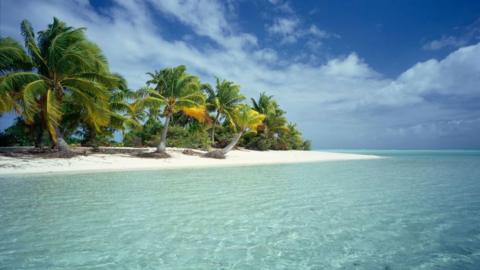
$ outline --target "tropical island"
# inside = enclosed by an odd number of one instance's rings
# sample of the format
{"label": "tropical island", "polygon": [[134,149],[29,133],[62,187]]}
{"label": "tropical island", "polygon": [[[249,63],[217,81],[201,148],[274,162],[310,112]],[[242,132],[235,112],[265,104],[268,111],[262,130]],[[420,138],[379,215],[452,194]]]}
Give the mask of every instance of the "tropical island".
{"label": "tropical island", "polygon": [[16,158],[27,157],[71,158],[94,153],[113,154],[129,154],[130,158],[167,158],[180,151],[185,155],[209,158],[224,159],[228,153],[237,147],[253,151],[275,150],[288,152],[287,159],[250,155],[243,157],[250,162],[236,162],[242,164],[254,164],[265,158],[276,163],[339,159],[366,158],[362,156],[349,155],[326,158],[324,153],[312,153],[306,158],[300,158],[289,151],[310,150],[310,141],[303,139],[295,123],[289,122],[285,112],[271,95],[264,93],[248,102],[239,85],[226,79],[216,78],[215,85],[203,82],[200,78],[189,73],[184,65],[164,68],[147,73],[150,79],[139,89],[130,89],[126,81],[120,74],[112,73],[101,49],[86,37],[86,29],[70,27],[55,17],[47,28],[36,33],[27,19],[20,23],[24,46],[11,37],[0,37],[0,113],[15,112],[18,116],[13,125],[0,133],[0,144],[3,155],[8,157],[3,167],[15,167]]}
{"label": "tropical island", "polygon": [[237,270],[292,269],[364,270],[379,269],[480,269],[480,45],[480,1],[320,1],[264,0],[258,1],[180,0],[0,0],[0,270],[85,269],[224,269]]}

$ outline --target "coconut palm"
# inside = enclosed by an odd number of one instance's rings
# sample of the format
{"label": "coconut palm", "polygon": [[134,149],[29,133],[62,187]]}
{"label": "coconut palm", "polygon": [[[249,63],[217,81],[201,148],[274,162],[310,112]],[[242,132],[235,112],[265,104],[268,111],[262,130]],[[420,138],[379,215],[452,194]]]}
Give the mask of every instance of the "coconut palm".
{"label": "coconut palm", "polygon": [[125,130],[134,129],[140,128],[140,124],[141,112],[137,105],[138,103],[136,99],[137,97],[137,93],[127,88],[125,80],[121,78],[124,83],[122,83],[121,87],[112,90],[112,92],[109,103],[110,103],[111,117],[111,126],[117,130],[121,130],[123,135]]}
{"label": "coconut palm", "polygon": [[136,93],[128,88],[125,79],[121,76],[117,74],[112,75],[119,80],[119,85],[113,89],[109,89],[110,95],[107,107],[101,108],[107,112],[110,118],[108,127],[99,125],[89,117],[88,111],[82,109],[81,105],[76,104],[74,99],[64,100],[67,105],[62,123],[63,126],[71,131],[78,131],[78,124],[81,124],[83,137],[82,144],[93,145],[97,145],[98,138],[112,138],[115,130],[123,131],[127,129],[134,129],[140,126],[137,120],[138,114],[136,110],[135,101]]}
{"label": "coconut palm", "polygon": [[290,148],[297,150],[298,149],[302,149],[304,143],[303,141],[301,132],[297,129],[297,127],[295,123],[289,123],[287,126],[288,130],[285,135],[286,139]]}
{"label": "coconut palm", "polygon": [[269,96],[262,92],[259,97],[258,101],[252,98],[251,100],[253,105],[253,108],[260,113],[264,114],[266,116],[263,124],[259,129],[266,135],[272,137],[276,137],[281,132],[287,130],[286,123],[287,125],[287,121],[284,115],[286,113],[282,110],[281,110],[277,102],[273,98],[273,96]]}
{"label": "coconut palm", "polygon": [[258,101],[253,98],[251,98],[252,104],[254,109],[259,112],[263,114],[265,114],[269,113],[274,110],[273,103],[272,105],[273,97],[272,95],[268,96],[265,92],[262,92],[259,97],[258,100]]}
{"label": "coconut palm", "polygon": [[[0,86],[2,85],[2,82],[9,73],[14,72],[23,71],[25,70],[30,71],[33,66],[31,59],[26,53],[22,46],[18,42],[11,38],[7,37],[8,38],[0,38]],[[5,112],[13,110],[15,106],[15,98],[18,97],[18,85],[11,85],[11,88],[1,87],[0,88],[0,112]]]}
{"label": "coconut palm", "polygon": [[244,133],[249,132],[256,132],[258,126],[261,125],[266,115],[261,114],[253,109],[249,106],[245,104],[237,105],[232,114],[232,121],[235,125],[233,127],[236,133],[232,140],[227,146],[220,150],[212,151],[206,154],[207,157],[222,158],[231,150],[235,147]]}
{"label": "coconut palm", "polygon": [[160,141],[155,152],[165,154],[167,134],[170,121],[174,113],[181,112],[200,121],[205,121],[208,117],[205,106],[205,96],[201,89],[201,84],[198,77],[186,73],[186,67],[182,65],[172,68],[167,68],[151,73],[147,73],[151,78],[146,85],[155,85],[154,89],[149,90],[149,95],[144,99],[145,105],[156,108],[163,106],[163,110],[158,110],[165,119],[161,134]]}
{"label": "coconut palm", "polygon": [[233,83],[233,82],[225,80],[221,80],[217,77],[216,82],[215,91],[209,87],[205,88],[208,94],[207,104],[209,110],[214,112],[215,116],[213,120],[211,131],[211,141],[213,145],[215,142],[215,128],[218,121],[220,117],[224,118],[228,121],[232,121],[232,114],[237,105],[241,103],[245,98],[240,92],[240,86]]}
{"label": "coconut palm", "polygon": [[25,39],[25,46],[31,61],[34,65],[36,72],[28,71],[17,71],[6,74],[0,84],[0,92],[9,91],[20,95],[19,101],[21,108],[21,114],[26,123],[32,124],[35,119],[39,119],[43,126],[48,132],[55,148],[64,151],[68,151],[69,147],[63,137],[60,126],[64,111],[65,102],[69,100],[80,106],[85,112],[89,121],[97,126],[105,126],[109,123],[110,115],[108,109],[109,93],[108,89],[113,89],[120,81],[109,72],[107,62],[98,46],[86,39],[84,28],[77,28],[67,27],[65,23],[54,18],[53,24],[48,25],[46,30],[39,32],[37,40],[29,22],[25,20],[21,25],[22,33]]}

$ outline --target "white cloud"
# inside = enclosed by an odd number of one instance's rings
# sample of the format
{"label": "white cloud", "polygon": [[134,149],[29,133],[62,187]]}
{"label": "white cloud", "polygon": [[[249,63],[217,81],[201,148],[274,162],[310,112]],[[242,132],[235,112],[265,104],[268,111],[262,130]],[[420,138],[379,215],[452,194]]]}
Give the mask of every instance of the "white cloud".
{"label": "white cloud", "polygon": [[475,43],[480,40],[480,17],[472,23],[466,26],[462,27],[458,27],[456,32],[459,32],[455,35],[443,36],[439,39],[430,41],[423,45],[423,50],[438,50],[446,48],[458,48],[464,46],[468,44]]}
{"label": "white cloud", "polygon": [[279,18],[274,21],[274,22],[268,29],[270,33],[278,35],[282,37],[282,41],[286,43],[291,43],[296,42],[300,34],[299,29],[298,31],[299,20],[295,18]]}
{"label": "white cloud", "polygon": [[[321,65],[313,65],[306,62],[295,62],[283,58],[279,51],[257,44],[255,36],[240,31],[227,20],[221,2],[209,1],[200,6],[195,1],[185,1],[185,5],[180,7],[175,1],[150,2],[158,9],[152,11],[141,1],[116,1],[116,6],[107,10],[108,17],[97,13],[87,1],[36,1],[16,0],[3,2],[1,32],[20,39],[19,24],[23,17],[31,20],[36,30],[44,28],[56,16],[74,26],[86,26],[88,36],[100,45],[108,57],[112,70],[125,76],[133,88],[140,87],[146,80],[146,72],[168,66],[186,64],[191,72],[202,76],[204,80],[211,81],[216,76],[232,80],[240,84],[247,95],[256,97],[260,91],[267,91],[277,98],[291,120],[296,121],[317,146],[330,147],[348,147],[387,146],[397,143],[409,144],[407,140],[401,141],[400,133],[416,138],[421,132],[433,142],[445,137],[445,133],[458,135],[457,129],[467,135],[480,130],[474,126],[480,117],[480,110],[477,105],[467,110],[461,105],[469,100],[480,100],[480,44],[459,49],[440,61],[432,59],[412,66],[397,78],[386,78],[372,68],[355,53],[333,58]],[[221,46],[216,49],[188,43],[189,39],[167,40],[161,37],[166,25],[157,25],[153,17],[167,14],[173,19],[190,27],[195,35],[206,37]],[[295,33],[296,22],[282,22],[275,31],[279,33]],[[447,128],[445,123],[458,123],[462,128],[455,129]],[[325,35],[317,28],[312,26],[307,30],[318,35]],[[414,128],[419,125],[423,127],[439,126],[431,129]]]}
{"label": "white cloud", "polygon": [[215,41],[219,44],[226,47],[252,45],[256,45],[257,41],[255,37],[252,35],[241,33],[232,34],[234,33],[226,19],[225,15],[228,11],[219,2],[204,0],[186,0],[182,1],[170,0],[165,0],[159,1],[149,0],[149,2],[161,12],[163,12],[174,17],[183,23],[191,27],[199,35],[208,37]]}
{"label": "white cloud", "polygon": [[276,10],[279,10],[282,15],[279,17],[274,18],[272,24],[268,25],[267,28],[268,32],[273,36],[277,36],[281,38],[281,42],[287,44],[296,43],[301,38],[307,39],[306,42],[307,47],[313,50],[320,48],[323,43],[322,40],[334,37],[338,39],[339,35],[328,33],[327,31],[319,29],[316,25],[312,24],[308,27],[303,25],[302,21],[290,5],[288,1],[272,0],[268,1],[274,6]]}
{"label": "white cloud", "polygon": [[291,6],[290,5],[288,1],[276,0],[269,0],[270,3],[278,10],[286,14],[293,14],[295,13]]}
{"label": "white cloud", "polygon": [[447,47],[451,47],[456,48],[464,45],[468,42],[466,40],[451,36],[445,36],[441,38],[440,39],[429,42],[423,46],[423,49],[428,50],[438,50]]}
{"label": "white cloud", "polygon": [[333,37],[340,37],[337,35],[333,35],[325,31],[320,29],[315,25],[310,25],[310,27],[306,28],[303,27],[301,22],[298,18],[294,17],[287,18],[286,16],[281,18],[276,18],[272,25],[268,26],[268,30],[271,35],[280,37],[282,43],[293,43],[297,42],[301,38],[307,38],[307,45],[313,49],[319,48],[322,43],[322,40],[327,39]]}
{"label": "white cloud", "polygon": [[330,34],[323,30],[320,30],[317,26],[313,25],[312,24],[308,30],[309,33],[314,36],[320,38],[326,38],[330,37]]}

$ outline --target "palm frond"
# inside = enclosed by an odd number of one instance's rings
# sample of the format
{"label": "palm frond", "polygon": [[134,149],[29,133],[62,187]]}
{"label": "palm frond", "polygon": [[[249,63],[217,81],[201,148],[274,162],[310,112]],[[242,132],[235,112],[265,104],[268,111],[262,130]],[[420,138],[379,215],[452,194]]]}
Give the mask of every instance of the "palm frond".
{"label": "palm frond", "polygon": [[22,91],[23,99],[23,112],[25,119],[26,123],[32,123],[35,115],[37,113],[40,111],[39,102],[42,96],[46,94],[49,90],[47,85],[43,79],[39,79],[29,83],[25,85]]}
{"label": "palm frond", "polygon": [[5,73],[9,71],[16,70],[28,70],[32,68],[32,62],[30,58],[19,43],[13,39],[8,37],[6,38],[0,38],[0,74]]}
{"label": "palm frond", "polygon": [[61,106],[53,90],[49,89],[47,91],[45,109],[45,116],[46,120],[47,128],[51,136],[55,143],[57,142],[57,129],[59,125],[62,115]]}
{"label": "palm frond", "polygon": [[209,122],[211,122],[211,120],[206,110],[205,106],[195,106],[193,107],[183,107],[181,110],[184,114],[197,120],[202,123]]}
{"label": "palm frond", "polygon": [[233,120],[233,121],[238,129],[245,131],[249,131],[256,132],[257,127],[262,124],[264,119],[265,119],[265,115],[261,114],[258,112],[254,110],[247,105],[239,105],[235,110],[233,116],[232,114]]}

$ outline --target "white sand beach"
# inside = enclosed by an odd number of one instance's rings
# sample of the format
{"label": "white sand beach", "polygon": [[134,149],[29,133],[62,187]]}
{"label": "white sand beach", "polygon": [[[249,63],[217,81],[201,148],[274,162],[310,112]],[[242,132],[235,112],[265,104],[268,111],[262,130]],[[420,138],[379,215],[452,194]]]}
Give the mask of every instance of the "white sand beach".
{"label": "white sand beach", "polygon": [[105,171],[118,171],[160,169],[191,168],[207,167],[230,166],[244,166],[251,165],[274,164],[329,161],[374,159],[381,158],[377,156],[329,152],[311,151],[267,151],[235,150],[228,153],[227,159],[214,159],[188,155],[182,153],[182,149],[169,148],[168,153],[173,157],[166,159],[140,158],[125,154],[92,154],[84,156],[77,156],[69,159],[55,158],[43,158],[27,156],[15,157],[0,156],[0,175],[25,174],[52,173],[82,172]]}

